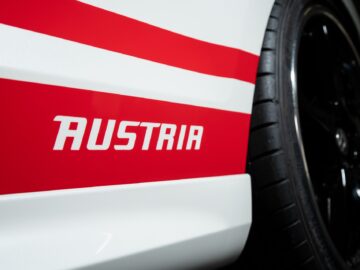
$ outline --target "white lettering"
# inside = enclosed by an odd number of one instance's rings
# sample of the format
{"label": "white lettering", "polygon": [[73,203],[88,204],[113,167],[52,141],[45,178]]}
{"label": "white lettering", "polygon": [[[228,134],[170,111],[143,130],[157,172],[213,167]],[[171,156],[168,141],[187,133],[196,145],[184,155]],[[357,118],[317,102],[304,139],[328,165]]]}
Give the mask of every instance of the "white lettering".
{"label": "white lettering", "polygon": [[143,150],[148,150],[149,148],[150,141],[152,136],[153,129],[159,127],[160,127],[160,123],[144,122],[143,122],[139,125],[146,128],[146,132],[144,138],[142,149]]}
{"label": "white lettering", "polygon": [[[63,150],[65,143],[67,138],[73,138],[72,144],[71,146],[71,150],[79,150],[81,146],[82,141],[86,126],[87,122],[86,118],[66,116],[59,115],[54,118],[54,121],[61,122],[59,129],[53,149],[54,150]],[[77,124],[76,129],[70,129],[70,127],[71,123],[75,123]]]}
{"label": "white lettering", "polygon": [[198,150],[200,149],[201,142],[203,133],[203,127],[201,126],[190,126],[189,136],[188,139],[186,147],[186,150],[191,150],[193,142],[195,142],[195,149]]}
{"label": "white lettering", "polygon": [[140,122],[132,121],[121,121],[119,126],[118,133],[117,135],[119,139],[128,139],[128,143],[125,145],[116,145],[114,146],[115,150],[131,150],[134,148],[136,137],[136,133],[128,132],[126,132],[126,128],[128,127],[135,126],[139,126]]}
{"label": "white lettering", "polygon": [[106,150],[109,148],[115,125],[116,121],[117,120],[108,120],[108,121],[104,137],[102,144],[98,144],[96,143],[98,138],[99,133],[102,120],[103,119],[95,118],[93,122],[88,142],[87,147],[88,150]]}
{"label": "white lettering", "polygon": [[177,145],[177,150],[182,150],[183,146],[183,144],[184,140],[187,127],[186,125],[181,125],[181,127],[178,140]]}
{"label": "white lettering", "polygon": [[[114,135],[115,128],[118,120],[110,119],[106,121],[106,128],[102,118],[93,118],[88,138],[84,138],[87,124],[87,119],[83,117],[78,117],[58,115],[52,120],[60,123],[58,133],[52,150],[64,150],[66,144],[69,144],[71,150],[80,150],[83,140],[87,140],[86,149],[93,151],[102,151],[110,149],[111,146],[116,150],[132,150],[136,147],[144,151],[153,150],[174,150],[172,149],[181,150],[199,150],[201,146],[202,138],[204,131],[204,126],[186,125],[179,125],[167,123],[129,121],[120,121],[116,135],[119,140],[116,144],[112,144],[112,139]],[[139,130],[140,127],[146,130]],[[126,130],[130,128],[131,132]],[[66,142],[69,138],[70,142]],[[157,138],[156,145],[154,145]],[[158,137],[153,139],[154,136]]]}
{"label": "white lettering", "polygon": [[160,131],[157,143],[156,150],[162,150],[164,141],[167,141],[167,145],[166,149],[168,150],[172,150],[173,145],[174,141],[174,136],[176,132],[176,125],[172,124],[162,124],[160,128]]}

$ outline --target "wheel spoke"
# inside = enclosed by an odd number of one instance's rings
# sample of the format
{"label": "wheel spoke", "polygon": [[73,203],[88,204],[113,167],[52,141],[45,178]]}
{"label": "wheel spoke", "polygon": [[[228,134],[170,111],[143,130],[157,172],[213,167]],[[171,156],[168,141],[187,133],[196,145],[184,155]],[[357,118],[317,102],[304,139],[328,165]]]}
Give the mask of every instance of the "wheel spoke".
{"label": "wheel spoke", "polygon": [[313,120],[316,123],[325,131],[331,134],[335,134],[335,129],[337,118],[336,116],[330,109],[326,108],[322,108],[308,101],[304,100],[303,112],[306,114],[306,118]]}
{"label": "wheel spoke", "polygon": [[334,18],[324,16],[315,17],[305,25],[298,55],[297,77],[298,81],[298,101],[301,130],[301,135],[311,182],[323,220],[337,248],[343,256],[345,260],[351,263],[360,249],[360,117],[360,59],[355,47],[345,31]]}

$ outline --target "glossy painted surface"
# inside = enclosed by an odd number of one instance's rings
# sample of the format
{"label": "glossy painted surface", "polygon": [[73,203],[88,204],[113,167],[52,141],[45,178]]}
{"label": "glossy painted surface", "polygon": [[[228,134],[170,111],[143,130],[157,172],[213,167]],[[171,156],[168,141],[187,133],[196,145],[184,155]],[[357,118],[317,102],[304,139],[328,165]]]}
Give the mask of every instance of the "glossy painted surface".
{"label": "glossy painted surface", "polygon": [[1,164],[5,167],[0,171],[0,179],[4,179],[0,188],[0,194],[41,191],[73,188],[171,180],[191,178],[239,174],[245,173],[246,153],[250,115],[247,114],[140,98],[32,83],[0,79],[0,86],[4,88],[0,93],[1,113],[8,116],[1,122],[8,128],[0,134],[0,145],[4,159]]}
{"label": "glossy painted surface", "polygon": [[52,85],[58,85],[102,92],[119,94],[199,106],[239,112],[250,113],[251,108],[254,85],[246,82],[202,74],[164,65],[118,53],[100,49],[34,32],[0,24],[0,34],[3,38],[0,44],[0,55],[1,59],[0,72],[0,77],[23,81],[29,81]]}
{"label": "glossy painted surface", "polygon": [[[273,0],[186,1],[134,0],[81,1],[63,0],[58,9],[45,0],[20,0],[8,2],[0,0],[2,7],[0,14],[0,81],[18,83],[23,98],[15,101],[5,98],[15,93],[0,83],[0,91],[4,98],[0,102],[13,112],[9,121],[9,111],[0,111],[1,123],[7,123],[2,135],[10,139],[7,146],[23,144],[22,150],[9,152],[14,161],[6,167],[21,175],[15,185],[10,177],[6,179],[20,192],[31,176],[33,181],[60,188],[59,181],[73,187],[88,187],[78,183],[88,182],[91,177],[98,178],[97,187],[39,192],[31,192],[32,184],[25,194],[0,195],[0,269],[189,269],[203,266],[208,269],[235,259],[244,246],[251,222],[251,199],[250,178],[241,170],[225,171],[222,166],[235,165],[244,169],[245,159],[237,156],[231,145],[240,143],[239,156],[246,157],[248,125],[232,116],[244,115],[246,119],[250,118],[257,60]],[[78,100],[74,97],[91,92],[96,96],[126,95],[126,106],[120,107],[119,114],[130,113],[128,100],[145,100],[153,105],[147,112],[138,107],[136,119],[124,119],[114,116],[116,120],[204,126],[203,142],[213,137],[219,142],[190,153],[190,159],[182,157],[173,162],[167,160],[166,149],[161,149],[155,166],[145,166],[141,152],[133,153],[132,161],[127,159],[127,170],[137,172],[131,176],[134,184],[118,185],[122,161],[119,155],[119,168],[110,167],[100,154],[88,153],[92,163],[83,164],[80,171],[65,168],[62,173],[40,178],[41,167],[50,172],[50,155],[37,163],[41,143],[48,146],[45,151],[54,151],[55,137],[45,136],[39,141],[36,134],[49,129],[57,115],[88,117],[81,107],[89,110],[92,118],[105,118],[108,109],[106,100]],[[62,95],[55,104],[46,103],[45,95],[55,95],[57,87],[67,87],[66,96],[70,95],[69,106],[61,105]],[[122,32],[126,44],[134,44],[127,48],[117,38],[112,45],[112,38],[131,25],[133,31]],[[80,152],[73,151],[74,160],[63,159],[67,165],[86,161]],[[41,97],[36,96],[41,87],[33,91],[23,86],[30,83],[43,86],[47,89]],[[35,112],[48,119],[37,126],[32,125],[31,116]],[[211,119],[196,115],[191,106],[214,113]],[[136,26],[151,34],[146,38],[135,35]],[[182,174],[177,177],[167,177],[172,168]],[[141,183],[140,173],[146,176],[153,183]],[[19,152],[37,165],[29,167]],[[116,24],[125,23],[126,28],[110,27],[113,20]],[[218,129],[212,128],[208,135],[206,127],[212,121]],[[88,21],[79,19],[85,6]],[[7,156],[0,154],[1,165],[5,167]],[[116,178],[111,186],[104,187],[112,176]],[[107,21],[91,20],[93,15]],[[16,110],[20,103],[28,109]],[[197,53],[191,46],[204,48]],[[198,152],[204,157],[199,165]],[[169,109],[163,112],[160,103]],[[152,119],[151,113],[156,114],[158,119]],[[229,62],[221,61],[223,54]],[[25,113],[26,124],[21,123]],[[169,151],[169,157],[178,154]],[[206,153],[213,158],[210,163]],[[230,57],[234,53],[237,59]]]}
{"label": "glossy painted surface", "polygon": [[74,190],[45,192],[0,196],[0,205],[1,221],[0,226],[0,260],[1,268],[10,270],[31,269],[72,269],[80,267],[89,267],[89,269],[142,269],[146,270],[169,269],[188,269],[198,266],[222,264],[235,259],[245,243],[251,220],[251,199],[250,178],[246,175],[231,176],[197,179],[189,179],[185,181],[172,181],[108,187],[100,187]]}
{"label": "glossy painted surface", "polygon": [[270,10],[274,1],[264,0],[226,0],[222,1],[214,0],[199,0],[195,1],[189,0],[176,1],[160,0],[151,0],[125,1],[109,0],[105,1],[99,0],[79,0],[82,2],[127,16],[143,22],[197,39],[212,43],[240,49],[258,55],[262,45],[262,41]]}

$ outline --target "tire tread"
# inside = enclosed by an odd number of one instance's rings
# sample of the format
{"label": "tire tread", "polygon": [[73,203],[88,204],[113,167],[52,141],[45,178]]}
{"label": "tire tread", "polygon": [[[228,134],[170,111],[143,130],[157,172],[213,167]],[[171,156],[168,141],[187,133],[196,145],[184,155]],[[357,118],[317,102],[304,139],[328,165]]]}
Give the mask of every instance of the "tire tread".
{"label": "tire tread", "polygon": [[[280,127],[279,104],[276,91],[276,66],[277,48],[276,44],[283,10],[283,1],[275,1],[268,23],[262,48],[258,71],[253,106],[253,113],[250,132],[248,163],[248,172],[252,175],[254,203],[253,210],[255,212],[253,226],[249,237],[254,239],[253,243],[264,243],[262,248],[255,247],[257,252],[256,258],[263,257],[264,264],[256,262],[255,267],[263,266],[259,269],[275,269],[279,270],[292,269],[302,269],[307,270],[314,269],[315,262],[310,243],[308,242],[297,203],[294,198],[293,191],[289,178],[284,151],[280,140]],[[268,226],[263,226],[264,222],[268,222]]]}

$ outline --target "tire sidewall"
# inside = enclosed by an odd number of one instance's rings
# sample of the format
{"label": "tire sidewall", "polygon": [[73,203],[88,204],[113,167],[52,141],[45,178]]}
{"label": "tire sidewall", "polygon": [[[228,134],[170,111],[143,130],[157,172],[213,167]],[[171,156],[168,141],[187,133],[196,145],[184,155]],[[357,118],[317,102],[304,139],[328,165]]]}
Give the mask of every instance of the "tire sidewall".
{"label": "tire sidewall", "polygon": [[303,1],[289,1],[281,21],[282,28],[277,41],[277,46],[278,50],[277,57],[277,70],[276,87],[279,101],[282,105],[279,112],[280,124],[282,138],[281,139],[283,144],[287,150],[286,157],[289,176],[295,198],[300,211],[302,222],[308,239],[311,244],[315,258],[327,269],[347,269],[346,265],[334,245],[322,219],[316,201],[309,175],[305,159],[305,154],[301,144],[301,135],[299,138],[299,125],[297,109],[296,57],[299,43],[300,37],[304,24],[312,11],[321,8],[327,10],[337,17],[341,16],[332,10],[333,4],[328,1],[305,0]]}

